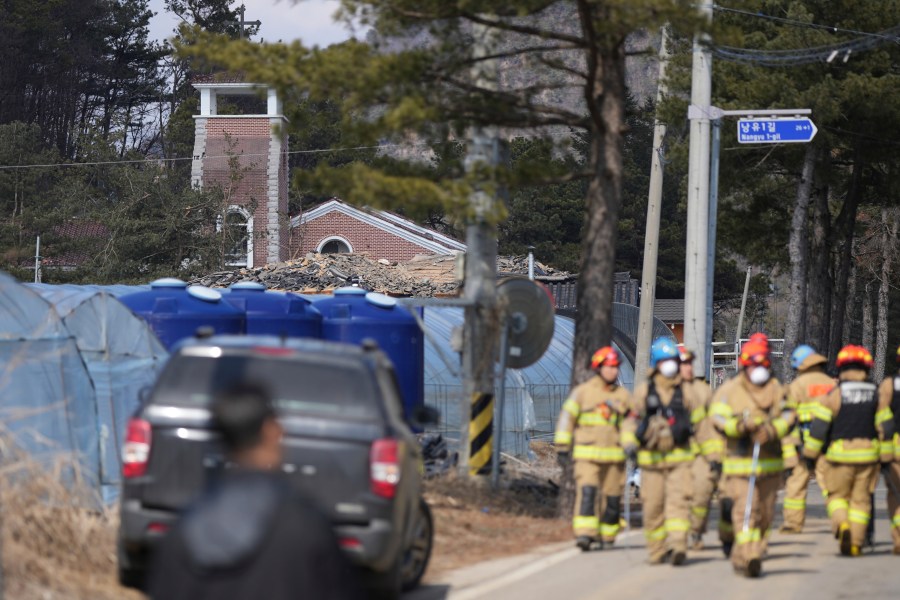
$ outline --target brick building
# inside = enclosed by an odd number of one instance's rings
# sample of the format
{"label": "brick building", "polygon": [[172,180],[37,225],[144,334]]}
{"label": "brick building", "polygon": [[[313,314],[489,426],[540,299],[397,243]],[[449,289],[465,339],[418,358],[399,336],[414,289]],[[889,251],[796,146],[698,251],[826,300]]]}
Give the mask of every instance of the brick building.
{"label": "brick building", "polygon": [[466,247],[464,243],[419,225],[407,219],[385,211],[355,207],[334,199],[291,219],[291,256],[303,256],[309,252],[332,253],[365,253],[373,258],[401,262],[422,254],[450,254],[456,252],[465,252]]}
{"label": "brick building", "polygon": [[[195,141],[192,164],[192,183],[196,186],[220,185],[225,193],[226,204],[223,217],[217,226],[231,228],[234,242],[228,252],[229,263],[235,266],[252,266],[283,261],[289,258],[288,229],[288,181],[286,123],[281,102],[274,89],[257,84],[217,79],[199,80],[192,85],[201,93],[200,114],[195,116]],[[265,114],[218,114],[218,98],[232,96],[257,96],[262,92],[266,92]]]}

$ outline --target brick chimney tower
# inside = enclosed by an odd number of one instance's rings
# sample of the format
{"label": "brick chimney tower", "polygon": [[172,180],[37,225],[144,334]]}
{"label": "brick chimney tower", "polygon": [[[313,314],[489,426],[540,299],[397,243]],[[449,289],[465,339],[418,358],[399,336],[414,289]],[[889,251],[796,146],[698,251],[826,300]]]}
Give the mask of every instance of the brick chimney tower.
{"label": "brick chimney tower", "polygon": [[[246,228],[247,235],[242,243],[236,245],[225,258],[229,265],[250,267],[287,260],[289,256],[288,211],[288,177],[286,119],[283,114],[282,103],[275,90],[264,85],[251,83],[214,81],[192,83],[201,95],[200,114],[195,116],[195,142],[192,164],[192,185],[201,187],[219,184],[225,191],[228,205],[222,223],[227,227]],[[266,114],[218,114],[217,101],[218,97],[259,95],[264,90],[266,97]]]}

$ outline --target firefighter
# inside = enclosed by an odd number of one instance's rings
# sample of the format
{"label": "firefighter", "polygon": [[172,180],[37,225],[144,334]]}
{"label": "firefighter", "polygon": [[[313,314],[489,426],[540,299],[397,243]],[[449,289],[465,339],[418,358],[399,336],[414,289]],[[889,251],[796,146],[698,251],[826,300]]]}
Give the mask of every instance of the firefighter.
{"label": "firefighter", "polygon": [[[717,488],[722,469],[721,458],[724,451],[724,439],[715,429],[707,415],[696,426],[692,446],[695,457],[692,464],[693,489],[690,521],[691,525],[689,538],[692,549],[699,550],[703,548],[702,536],[706,531],[710,501]],[[705,412],[708,411],[712,396],[711,387],[700,377],[695,377],[693,369],[694,352],[679,344],[680,372],[684,385],[692,387],[695,395]]]}
{"label": "firefighter", "polygon": [[726,480],[724,487],[728,497],[722,500],[723,521],[720,532],[724,552],[731,557],[735,571],[750,577],[760,576],[769,530],[774,518],[776,494],[780,484],[783,467],[781,440],[794,424],[794,414],[785,408],[782,385],[772,376],[768,340],[763,334],[756,334],[742,347],[738,359],[741,371],[716,391],[710,410],[715,427],[726,436],[726,451],[722,469]]}
{"label": "firefighter", "polygon": [[665,338],[659,338],[651,345],[650,360],[651,371],[649,381],[638,388],[632,399],[630,416],[623,439],[626,451],[630,455],[637,451],[637,463],[641,470],[641,488],[643,524],[651,565],[669,562],[676,566],[683,564],[686,558],[692,488],[691,464],[694,457],[690,444],[694,424],[698,422],[706,415],[700,400],[696,397],[692,386],[685,384],[679,372],[679,353],[675,343]]}
{"label": "firefighter", "polygon": [[835,536],[839,542],[840,553],[845,556],[858,556],[865,541],[867,528],[871,519],[871,497],[877,483],[879,463],[893,462],[893,449],[892,442],[894,425],[889,398],[879,396],[875,385],[866,381],[874,362],[868,350],[861,346],[848,345],[839,352],[835,363],[839,371],[839,384],[818,404],[813,406],[813,420],[803,452],[810,468],[821,453],[826,440],[828,444],[825,456],[829,464],[826,474],[826,486],[829,492],[827,507]]}
{"label": "firefighter", "polygon": [[620,442],[621,424],[628,410],[629,392],[617,383],[620,361],[619,353],[612,346],[605,346],[593,353],[591,364],[596,375],[573,389],[564,404],[558,420],[554,442],[563,461],[570,454],[573,460],[576,491],[573,526],[577,546],[587,552],[596,541],[602,549],[604,543],[613,544],[620,527],[621,498],[625,483],[625,453]]}
{"label": "firefighter", "polygon": [[[884,469],[887,488],[887,497],[888,513],[891,520],[891,529],[893,544],[893,555],[900,555],[900,348],[898,348],[896,356],[898,371],[895,375],[886,377],[879,387],[879,406],[889,404],[893,415],[893,461]],[[887,436],[884,443],[887,444]]]}
{"label": "firefighter", "polygon": [[[784,533],[801,533],[805,522],[807,489],[812,473],[807,467],[806,461],[798,460],[797,454],[805,443],[811,425],[814,405],[820,402],[835,387],[834,380],[825,372],[827,358],[817,353],[810,345],[800,345],[792,352],[790,362],[798,377],[787,387],[787,403],[796,409],[797,425],[791,435],[786,438],[783,447],[785,466],[791,471],[786,482],[783,509],[783,524],[780,531]],[[821,456],[816,464],[815,473],[817,481],[827,499],[824,472],[828,462]]]}

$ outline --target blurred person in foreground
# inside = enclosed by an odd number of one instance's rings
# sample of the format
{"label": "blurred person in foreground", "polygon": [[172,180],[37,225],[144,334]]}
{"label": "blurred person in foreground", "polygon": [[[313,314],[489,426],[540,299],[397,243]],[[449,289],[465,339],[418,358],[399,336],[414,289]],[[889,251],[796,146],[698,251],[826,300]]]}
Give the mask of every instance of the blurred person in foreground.
{"label": "blurred person in foreground", "polygon": [[261,387],[249,384],[238,384],[217,395],[212,406],[212,415],[232,467],[223,471],[176,525],[157,550],[148,589],[151,598],[165,600],[214,598],[218,600],[264,598],[268,600],[291,599],[340,600],[361,597],[354,584],[355,575],[341,552],[329,522],[315,507],[293,493],[288,481],[280,472],[282,428],[266,391]]}

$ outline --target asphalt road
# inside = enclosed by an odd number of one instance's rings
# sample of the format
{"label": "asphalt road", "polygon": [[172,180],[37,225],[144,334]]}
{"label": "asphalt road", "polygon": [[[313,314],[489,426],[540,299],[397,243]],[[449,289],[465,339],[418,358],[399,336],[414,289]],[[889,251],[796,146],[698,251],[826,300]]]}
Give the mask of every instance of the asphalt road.
{"label": "asphalt road", "polygon": [[[737,576],[722,553],[715,530],[705,536],[706,549],[690,553],[686,564],[680,567],[647,565],[642,532],[633,530],[611,550],[583,553],[568,544],[538,549],[528,555],[477,565],[449,574],[439,583],[424,587],[406,596],[407,600],[527,600],[536,599],[595,600],[616,599],[665,600],[742,599],[763,600],[900,599],[900,557],[892,555],[883,481],[876,493],[876,526],[875,545],[858,558],[841,557],[831,535],[819,489],[814,486],[809,496],[810,508],[805,532],[797,535],[772,534],[761,579],[752,580]],[[781,496],[780,492],[776,527],[780,524]]]}

